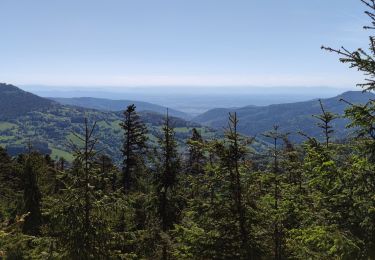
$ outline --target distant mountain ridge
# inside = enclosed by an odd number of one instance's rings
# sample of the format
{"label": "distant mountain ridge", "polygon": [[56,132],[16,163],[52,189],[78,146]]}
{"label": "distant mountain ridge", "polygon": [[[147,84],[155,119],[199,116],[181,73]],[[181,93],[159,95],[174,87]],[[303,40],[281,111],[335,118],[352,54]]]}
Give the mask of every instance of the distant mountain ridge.
{"label": "distant mountain ridge", "polygon": [[[50,97],[49,99],[64,105],[68,105],[81,107],[95,109],[103,111],[121,111],[125,110],[127,106],[133,104],[137,107],[137,111],[149,111],[158,113],[163,115],[167,113],[167,108],[163,106],[158,105],[147,102],[127,100],[115,100],[100,98],[84,97],[66,98],[54,97]],[[183,112],[176,110],[172,109],[168,109],[169,114],[172,116],[181,118],[186,119],[190,119],[189,115]]]}
{"label": "distant mountain ridge", "polygon": [[[232,112],[236,112],[239,120],[239,131],[246,135],[259,136],[263,133],[272,129],[273,125],[279,125],[282,131],[291,133],[291,139],[298,142],[305,139],[296,132],[301,131],[311,136],[319,138],[321,135],[320,130],[316,126],[317,121],[312,115],[321,114],[318,98],[310,101],[262,106],[249,106],[238,108],[219,108],[210,110],[194,118],[192,120],[207,126],[220,129],[227,125],[228,113]],[[337,114],[342,115],[348,106],[345,102],[340,102],[340,98],[353,103],[362,104],[367,102],[371,99],[375,99],[375,95],[367,92],[363,93],[359,91],[349,91],[332,98],[322,99],[322,101],[326,110]],[[348,120],[341,118],[333,122],[336,138],[340,139],[346,137],[350,131],[346,127]]]}

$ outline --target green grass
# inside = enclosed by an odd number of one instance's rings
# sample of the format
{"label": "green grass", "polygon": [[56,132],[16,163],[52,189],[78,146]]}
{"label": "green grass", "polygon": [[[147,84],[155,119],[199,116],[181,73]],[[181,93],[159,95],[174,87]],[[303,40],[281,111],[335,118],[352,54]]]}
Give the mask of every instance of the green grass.
{"label": "green grass", "polygon": [[105,121],[100,121],[96,123],[98,124],[97,125],[101,128],[107,128],[111,126]]}
{"label": "green grass", "polygon": [[[79,145],[77,146],[83,145],[83,141],[76,136],[75,134],[71,133],[69,133],[69,134],[66,138],[69,143],[72,142],[77,145]],[[84,138],[79,135],[78,136],[82,138]]]}
{"label": "green grass", "polygon": [[68,152],[55,148],[51,148],[52,152],[51,154],[51,158],[54,159],[64,158],[66,161],[71,162],[75,159],[74,158],[72,154]]}
{"label": "green grass", "polygon": [[110,123],[111,124],[111,128],[115,129],[113,130],[117,130],[121,129],[120,123],[123,122],[119,120],[115,120]]}
{"label": "green grass", "polygon": [[13,139],[15,137],[11,136],[0,136],[0,142],[3,141],[8,141]]}
{"label": "green grass", "polygon": [[4,131],[10,129],[19,127],[17,125],[12,123],[6,122],[0,122],[0,131]]}
{"label": "green grass", "polygon": [[192,130],[192,128],[182,127],[177,127],[176,129],[175,127],[175,132],[188,133]]}

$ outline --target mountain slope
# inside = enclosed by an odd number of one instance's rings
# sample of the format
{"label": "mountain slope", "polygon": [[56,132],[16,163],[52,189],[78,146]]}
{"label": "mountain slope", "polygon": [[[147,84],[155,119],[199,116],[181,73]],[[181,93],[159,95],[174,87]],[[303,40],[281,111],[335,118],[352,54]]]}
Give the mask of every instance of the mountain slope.
{"label": "mountain slope", "polygon": [[[275,125],[279,125],[282,131],[291,133],[290,138],[295,141],[299,142],[305,139],[296,132],[301,131],[311,136],[319,138],[321,135],[320,131],[316,126],[316,119],[311,116],[321,113],[318,100],[309,100],[311,101],[282,104],[278,104],[267,106],[248,106],[240,108],[225,109],[221,108],[211,110],[193,119],[194,121],[210,127],[221,128],[226,126],[229,112],[237,112],[239,120],[239,131],[245,134],[253,136],[257,136],[271,129]],[[335,97],[326,99],[321,99],[326,110],[341,115],[343,114],[348,105],[344,102],[340,102],[341,98],[353,103],[365,103],[370,99],[374,99],[375,95],[371,93],[364,93],[356,91],[349,91]],[[333,122],[336,138],[343,138],[347,136],[350,131],[345,128],[348,120],[340,118]]]}
{"label": "mountain slope", "polygon": [[[155,112],[161,114],[166,114],[167,108],[162,106],[146,102],[127,100],[116,100],[97,98],[88,97],[68,98],[52,98],[54,97],[48,99],[50,99],[64,105],[69,105],[95,109],[103,111],[123,111],[127,106],[132,104],[136,105],[138,111],[150,111]],[[170,116],[179,117],[185,119],[189,119],[189,117],[186,113],[172,109],[168,109]]]}
{"label": "mountain slope", "polygon": [[[77,145],[78,140],[73,134],[83,135],[83,126],[84,118],[87,117],[91,123],[97,121],[97,126],[95,135],[99,140],[97,149],[102,151],[113,158],[117,163],[121,161],[121,148],[123,133],[119,124],[123,118],[122,112],[101,111],[92,109],[63,105],[54,102],[23,91],[14,86],[7,85],[2,86],[1,93],[14,103],[9,102],[1,103],[0,118],[0,146],[6,147],[9,153],[13,155],[25,152],[30,141],[35,149],[45,153],[51,154],[53,159],[63,157],[68,160],[72,160],[72,148],[69,141],[74,141]],[[212,130],[179,118],[171,117],[171,120],[176,128],[176,138],[182,147],[191,134],[192,127],[196,127],[201,132],[203,136],[208,137],[216,134]],[[140,116],[147,126],[149,131],[149,140],[151,146],[157,143],[157,137],[161,135],[161,130],[164,119],[164,115],[153,112],[145,111],[140,111]],[[25,103],[25,107],[21,106]]]}
{"label": "mountain slope", "polygon": [[30,111],[35,111],[50,108],[57,104],[53,101],[42,98],[33,94],[22,90],[12,85],[9,85],[4,83],[0,83],[0,119],[10,118],[22,115]]}

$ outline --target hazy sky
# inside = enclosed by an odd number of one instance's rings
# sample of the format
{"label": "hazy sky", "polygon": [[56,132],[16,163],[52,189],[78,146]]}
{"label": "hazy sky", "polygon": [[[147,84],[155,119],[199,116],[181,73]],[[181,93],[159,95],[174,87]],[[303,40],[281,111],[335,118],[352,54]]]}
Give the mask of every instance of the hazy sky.
{"label": "hazy sky", "polygon": [[201,85],[212,86],[252,85],[257,86],[320,86],[350,87],[362,79],[361,75],[338,62],[336,56],[320,50],[322,44],[337,47],[343,45],[349,48],[367,47],[367,33],[361,29],[368,21],[363,12],[366,8],[357,0],[164,0],[0,0],[0,82],[23,84],[103,86]]}

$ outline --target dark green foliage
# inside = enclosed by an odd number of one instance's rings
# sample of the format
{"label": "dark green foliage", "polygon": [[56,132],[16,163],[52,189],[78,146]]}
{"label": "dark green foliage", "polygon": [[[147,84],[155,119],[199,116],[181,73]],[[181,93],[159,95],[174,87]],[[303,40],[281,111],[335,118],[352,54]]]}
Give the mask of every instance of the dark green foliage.
{"label": "dark green foliage", "polygon": [[136,175],[141,173],[142,169],[145,165],[144,159],[146,154],[147,144],[146,146],[147,139],[146,135],[147,131],[146,127],[140,119],[135,109],[136,109],[135,105],[129,105],[124,112],[124,121],[120,124],[124,132],[124,139],[122,151],[124,159],[123,161],[122,180],[123,188],[126,193],[132,189],[138,188],[137,177]]}
{"label": "dark green foliage", "polygon": [[337,118],[338,116],[330,112],[325,110],[323,104],[321,100],[319,100],[319,102],[321,109],[321,114],[317,115],[312,115],[319,120],[318,124],[318,127],[322,129],[325,141],[326,146],[328,149],[330,139],[331,139],[333,132],[334,132],[333,127],[331,124],[333,120]]}
{"label": "dark green foliage", "polygon": [[[158,162],[155,174],[155,183],[157,202],[157,213],[160,223],[161,230],[167,237],[167,233],[178,220],[180,208],[179,205],[181,202],[177,192],[177,188],[179,176],[178,175],[181,169],[179,156],[177,152],[177,144],[175,138],[175,134],[170,117],[167,113],[163,127],[163,133],[159,140],[160,149],[158,151]],[[161,257],[164,259],[168,259],[167,239],[165,237],[162,242],[162,252]]]}
{"label": "dark green foliage", "polygon": [[188,140],[187,144],[188,148],[188,157],[187,173],[194,174],[194,175],[199,174],[203,174],[204,170],[204,165],[206,161],[206,159],[204,153],[204,146],[205,144],[203,139],[201,135],[196,128],[193,128],[192,133],[192,137]]}
{"label": "dark green foliage", "polygon": [[22,176],[23,182],[23,187],[24,213],[26,214],[25,221],[23,228],[23,233],[31,235],[38,235],[40,231],[40,227],[42,224],[41,203],[42,197],[40,190],[38,181],[39,177],[45,173],[45,161],[43,157],[36,153],[31,153],[25,156],[25,161],[23,167],[23,172]]}
{"label": "dark green foliage", "polygon": [[229,124],[226,133],[226,145],[221,152],[222,169],[228,172],[227,175],[229,178],[229,188],[231,192],[232,210],[235,213],[233,217],[237,222],[239,237],[238,239],[241,240],[241,246],[239,252],[240,253],[239,257],[246,259],[254,259],[254,254],[252,246],[249,242],[249,233],[248,226],[249,222],[246,218],[247,215],[246,208],[243,202],[244,199],[240,168],[243,161],[246,157],[246,147],[248,143],[242,139],[238,132],[238,123],[237,114],[235,113],[229,115]]}
{"label": "dark green foliage", "polygon": [[70,171],[66,172],[60,177],[64,181],[64,186],[56,196],[51,197],[52,208],[48,210],[48,216],[51,220],[52,225],[49,232],[50,235],[56,238],[58,249],[65,257],[72,259],[104,259],[110,255],[110,243],[112,238],[109,214],[108,209],[115,210],[115,201],[113,197],[115,194],[105,194],[105,184],[106,178],[102,176],[108,168],[104,169],[109,164],[103,164],[101,169],[95,160],[96,155],[95,148],[98,140],[94,137],[96,123],[90,128],[86,119],[84,130],[85,136],[81,139],[83,146],[75,148],[75,160]]}

